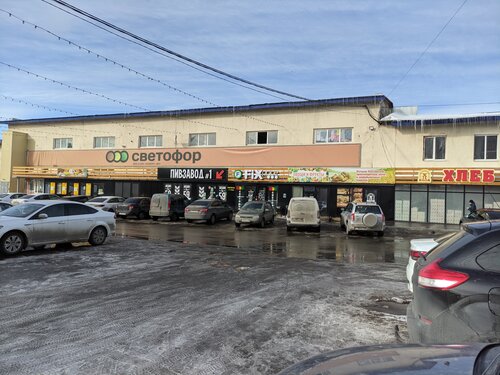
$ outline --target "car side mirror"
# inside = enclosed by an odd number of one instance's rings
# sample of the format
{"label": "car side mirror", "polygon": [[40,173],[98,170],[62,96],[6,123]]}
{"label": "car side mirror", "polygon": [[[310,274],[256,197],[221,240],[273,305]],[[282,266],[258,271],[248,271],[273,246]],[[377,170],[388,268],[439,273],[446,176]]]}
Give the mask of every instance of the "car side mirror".
{"label": "car side mirror", "polygon": [[40,219],[47,219],[48,217],[48,215],[44,213],[42,213],[38,215],[37,218]]}

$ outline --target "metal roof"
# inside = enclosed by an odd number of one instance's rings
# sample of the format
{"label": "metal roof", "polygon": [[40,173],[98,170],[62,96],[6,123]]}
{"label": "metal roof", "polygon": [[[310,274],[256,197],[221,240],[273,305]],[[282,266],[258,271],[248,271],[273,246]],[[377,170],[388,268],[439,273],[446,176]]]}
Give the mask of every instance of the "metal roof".
{"label": "metal roof", "polygon": [[415,126],[438,125],[451,125],[473,123],[500,123],[500,112],[491,112],[468,114],[428,115],[407,115],[399,112],[395,112],[379,120],[386,125],[397,126]]}
{"label": "metal roof", "polygon": [[10,125],[45,123],[80,121],[107,120],[130,118],[163,117],[182,116],[219,113],[227,113],[244,112],[260,110],[268,110],[330,106],[352,106],[379,105],[385,102],[391,109],[394,105],[385,95],[376,95],[374,96],[350,97],[346,98],[326,99],[305,101],[287,102],[268,103],[239,106],[211,107],[205,108],[163,111],[157,111],[126,113],[95,115],[75,116],[65,117],[13,120],[5,121]]}

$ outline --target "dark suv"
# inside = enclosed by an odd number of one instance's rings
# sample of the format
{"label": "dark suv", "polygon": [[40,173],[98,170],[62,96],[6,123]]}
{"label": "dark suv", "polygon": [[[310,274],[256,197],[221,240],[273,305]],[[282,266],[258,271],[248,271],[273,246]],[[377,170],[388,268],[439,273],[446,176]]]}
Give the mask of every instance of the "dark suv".
{"label": "dark suv", "polygon": [[416,262],[412,280],[414,297],[407,310],[407,318],[410,341],[425,343],[460,343],[476,341],[489,342],[500,340],[500,221],[485,221],[462,225],[462,229],[447,240],[441,243]]}
{"label": "dark suv", "polygon": [[119,217],[125,218],[129,216],[134,216],[139,219],[145,219],[149,217],[149,210],[151,201],[149,197],[132,197],[127,199],[122,203],[118,204],[116,207],[116,215]]}

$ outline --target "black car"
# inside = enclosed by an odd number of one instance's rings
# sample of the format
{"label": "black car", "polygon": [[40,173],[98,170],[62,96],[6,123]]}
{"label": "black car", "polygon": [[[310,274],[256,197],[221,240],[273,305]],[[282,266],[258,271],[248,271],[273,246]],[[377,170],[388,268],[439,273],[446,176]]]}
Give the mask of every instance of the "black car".
{"label": "black car", "polygon": [[139,219],[145,219],[149,217],[149,212],[151,199],[148,197],[132,197],[127,199],[122,203],[118,204],[116,207],[116,216],[124,218],[131,216],[133,216]]}
{"label": "black car", "polygon": [[480,221],[496,220],[500,219],[500,209],[486,208],[481,208],[483,209],[479,209],[475,212],[463,217],[460,221],[460,224],[471,222]]}
{"label": "black car", "polygon": [[450,375],[498,375],[500,370],[500,345],[476,344],[467,345],[439,345],[429,346],[410,344],[400,345],[394,344],[357,347],[338,350],[321,354],[298,363],[278,374],[280,375],[307,375],[311,374],[332,375],[340,374],[345,375]]}
{"label": "black car", "polygon": [[461,230],[447,240],[441,243],[416,262],[412,279],[414,298],[408,307],[407,314],[408,329],[411,342],[430,343],[460,343],[477,341],[486,342],[500,341],[500,221],[483,221],[463,225]]}

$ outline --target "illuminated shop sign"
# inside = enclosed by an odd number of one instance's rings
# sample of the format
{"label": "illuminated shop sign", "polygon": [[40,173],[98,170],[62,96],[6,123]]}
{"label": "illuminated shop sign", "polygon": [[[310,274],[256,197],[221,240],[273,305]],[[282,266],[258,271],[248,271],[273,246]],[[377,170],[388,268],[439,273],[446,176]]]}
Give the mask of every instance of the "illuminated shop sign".
{"label": "illuminated shop sign", "polygon": [[130,153],[127,151],[122,150],[120,151],[110,151],[106,153],[106,161],[109,163],[124,163],[130,160],[134,162],[153,162],[157,163],[162,162],[168,162],[172,161],[177,164],[180,162],[189,162],[194,164],[202,159],[202,153],[195,151],[196,152],[186,151],[182,152],[178,150],[171,152],[134,152]]}
{"label": "illuminated shop sign", "polygon": [[249,169],[245,169],[229,168],[229,180],[237,182],[245,181],[264,182],[286,182],[288,179],[288,168],[271,168]]}
{"label": "illuminated shop sign", "polygon": [[495,181],[495,169],[444,169],[443,172],[442,182],[467,182],[472,183],[476,182],[491,183]]}
{"label": "illuminated shop sign", "polygon": [[435,168],[417,169],[407,168],[409,169],[396,169],[396,183],[401,184],[411,183],[428,184],[459,184],[478,185],[485,184],[500,185],[500,169],[463,168],[459,168],[439,169]]}
{"label": "illuminated shop sign", "polygon": [[189,180],[212,181],[227,181],[227,169],[223,168],[158,168],[158,178],[161,180]]}

